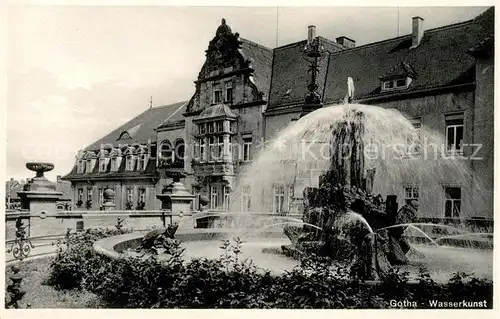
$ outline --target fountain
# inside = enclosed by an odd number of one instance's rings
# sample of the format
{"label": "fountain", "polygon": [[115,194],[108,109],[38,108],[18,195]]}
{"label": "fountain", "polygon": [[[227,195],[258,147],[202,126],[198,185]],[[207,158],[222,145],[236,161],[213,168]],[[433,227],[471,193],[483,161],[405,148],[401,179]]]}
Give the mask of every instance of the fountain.
{"label": "fountain", "polygon": [[[303,225],[289,223],[283,229],[291,244],[281,246],[285,255],[296,258],[305,253],[315,253],[343,260],[350,259],[352,274],[363,279],[378,279],[394,266],[408,265],[413,257],[422,256],[406,236],[410,231],[418,234],[420,239],[435,247],[455,237],[440,239],[433,238],[418,227],[417,218],[427,213],[430,218],[434,209],[428,204],[439,201],[437,187],[452,177],[468,186],[472,179],[467,163],[462,158],[448,156],[442,135],[425,127],[420,130],[422,141],[417,145],[413,139],[415,132],[411,123],[399,112],[374,106],[354,104],[326,106],[305,116],[279,133],[246,171],[235,192],[235,198],[240,198],[242,188],[251,186],[251,198],[261,198],[261,202],[251,201],[261,211],[267,211],[276,201],[268,195],[277,182],[294,186],[294,198],[300,200],[300,193],[302,189]],[[419,196],[425,206],[419,208],[418,201],[410,200],[399,209],[397,197],[403,186],[403,181],[423,186]],[[464,203],[470,202],[472,193],[466,186],[463,191]],[[236,200],[231,210],[237,211],[241,204]],[[423,223],[444,228],[451,226]],[[381,195],[373,196],[373,194],[387,194],[385,201]],[[474,197],[476,203],[484,198]],[[473,212],[472,207],[467,207],[467,212]]]}
{"label": "fountain", "polygon": [[[440,194],[434,186],[451,177],[469,183],[473,179],[464,160],[445,156],[436,145],[446,145],[441,135],[424,127],[420,131],[429,147],[420,146],[421,159],[408,157],[408,149],[413,145],[409,138],[415,133],[412,124],[402,115],[396,111],[368,105],[346,104],[327,106],[310,113],[281,131],[259,155],[237,182],[229,212],[212,214],[232,216],[232,224],[222,228],[190,229],[182,226],[192,223],[197,214],[183,218],[175,235],[185,249],[186,257],[216,257],[219,253],[219,240],[243,237],[242,256],[252,259],[257,265],[278,273],[292,268],[299,263],[296,259],[307,253],[325,255],[350,264],[352,275],[365,280],[378,279],[393,267],[412,268],[423,266],[444,279],[455,271],[472,271],[481,276],[492,277],[492,251],[444,246],[457,238],[475,238],[492,239],[487,236],[453,237],[468,232],[455,226],[416,222],[416,216],[436,215],[428,204],[437,201]],[[278,183],[293,186],[293,203],[302,202],[302,220],[298,220],[275,208],[278,201],[272,194],[273,187]],[[141,244],[144,234],[131,234],[97,243],[98,251],[113,258],[118,258],[126,248],[134,249]],[[397,201],[404,181],[419,184],[421,202],[409,201],[400,208]],[[257,213],[241,213],[243,193],[252,199],[252,212],[279,212],[280,219],[260,225],[264,219],[256,218]],[[167,209],[186,211],[192,197],[183,188],[179,209],[174,209],[175,192],[158,195]],[[446,238],[439,239],[423,230],[427,226],[444,231]],[[465,187],[463,194],[465,204],[472,194]],[[420,237],[420,243],[406,235],[415,233]],[[183,187],[173,185],[172,191]],[[373,149],[379,153],[373,156]]]}

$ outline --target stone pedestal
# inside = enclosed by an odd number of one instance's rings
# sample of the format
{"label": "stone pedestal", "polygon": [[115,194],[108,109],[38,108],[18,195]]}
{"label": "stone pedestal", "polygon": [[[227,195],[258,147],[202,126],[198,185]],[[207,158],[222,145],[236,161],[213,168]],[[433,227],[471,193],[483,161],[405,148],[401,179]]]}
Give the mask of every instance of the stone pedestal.
{"label": "stone pedestal", "polygon": [[113,189],[107,188],[103,193],[104,203],[102,204],[103,208],[103,210],[107,211],[114,210],[116,206],[114,202],[115,197],[115,193]]}
{"label": "stone pedestal", "polygon": [[29,210],[31,214],[38,214],[43,215],[49,213],[56,213],[56,201],[60,199],[62,193],[56,191],[56,184],[49,181],[43,176],[44,172],[51,171],[54,167],[54,165],[50,163],[27,163],[26,166],[28,169],[36,172],[36,176],[31,181],[27,183],[22,191],[17,193],[21,199],[22,208]]}
{"label": "stone pedestal", "polygon": [[[158,199],[162,202],[162,209],[170,210],[174,216],[183,217],[192,215],[192,208],[191,206],[196,197],[196,195],[191,194],[183,184],[177,180],[170,184],[164,189],[161,194],[156,195]],[[194,222],[192,226],[194,228]]]}

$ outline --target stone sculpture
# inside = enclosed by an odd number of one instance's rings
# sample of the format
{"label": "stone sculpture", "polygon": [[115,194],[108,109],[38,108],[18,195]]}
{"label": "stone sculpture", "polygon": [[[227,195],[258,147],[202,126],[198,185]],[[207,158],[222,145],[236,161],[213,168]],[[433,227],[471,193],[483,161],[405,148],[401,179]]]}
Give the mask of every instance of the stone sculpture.
{"label": "stone sculpture", "polygon": [[[340,260],[351,260],[351,274],[362,279],[378,279],[394,265],[400,265],[408,262],[406,256],[411,247],[403,235],[405,227],[389,227],[394,225],[415,222],[417,202],[410,203],[399,210],[396,196],[389,195],[384,203],[381,195],[373,196],[371,192],[375,170],[371,168],[366,175],[363,148],[364,118],[362,113],[353,111],[346,114],[345,119],[332,128],[330,167],[320,178],[319,188],[306,188],[303,193],[304,203],[303,220],[305,224],[301,227],[285,227],[284,232],[291,240],[292,245],[283,247],[284,253],[295,258],[306,252],[315,252]],[[345,156],[345,145],[350,145],[350,156]]]}
{"label": "stone sculpture", "polygon": [[168,227],[157,228],[147,233],[142,239],[141,245],[140,245],[137,250],[150,249],[154,246],[155,242],[163,236],[167,242],[173,242],[175,239],[175,234],[179,226],[176,222],[167,226]]}

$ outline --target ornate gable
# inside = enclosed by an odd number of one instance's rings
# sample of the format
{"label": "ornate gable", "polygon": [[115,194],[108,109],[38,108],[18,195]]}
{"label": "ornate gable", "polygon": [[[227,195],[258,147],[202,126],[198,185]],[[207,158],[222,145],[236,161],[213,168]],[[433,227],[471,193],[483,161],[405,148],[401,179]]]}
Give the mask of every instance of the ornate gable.
{"label": "ornate gable", "polygon": [[206,51],[206,62],[200,74],[199,78],[203,78],[209,76],[210,72],[218,70],[223,70],[228,67],[235,66],[240,66],[239,63],[245,63],[245,59],[239,50],[241,49],[241,42],[239,39],[239,33],[232,33],[231,28],[226,23],[225,19],[222,19],[221,25],[217,29],[215,37],[210,41],[208,49]]}

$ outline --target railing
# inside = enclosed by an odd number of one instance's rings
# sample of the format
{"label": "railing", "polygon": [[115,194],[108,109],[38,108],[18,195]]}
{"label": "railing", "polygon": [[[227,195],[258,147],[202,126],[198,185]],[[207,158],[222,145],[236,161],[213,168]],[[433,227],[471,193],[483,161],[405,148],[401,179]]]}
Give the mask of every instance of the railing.
{"label": "railing", "polygon": [[[195,211],[185,214],[174,213],[169,210],[157,210],[91,211],[86,210],[78,211],[64,211],[44,212],[37,214],[24,210],[22,211],[7,211],[5,215],[6,222],[15,223],[10,230],[14,230],[14,238],[9,238],[5,241],[6,245],[6,252],[14,257],[14,260],[20,260],[37,255],[43,255],[55,252],[55,246],[60,246],[66,236],[72,231],[81,231],[85,228],[98,228],[115,227],[119,229],[125,227],[124,222],[128,221],[128,226],[132,225],[135,231],[143,231],[155,226],[165,226],[169,223],[176,221],[189,227],[202,228],[207,226],[202,221],[207,218],[218,219],[226,219],[235,216],[252,218],[261,217],[265,219],[270,218],[292,218],[301,219],[301,214],[264,213],[258,212],[246,212],[208,211],[201,212]],[[44,233],[46,224],[57,226],[49,229],[58,233],[52,234]],[[151,227],[142,227],[141,220],[148,219]],[[42,234],[31,237],[34,228]],[[191,219],[193,225],[188,225]],[[153,218],[158,218],[157,223]]]}

